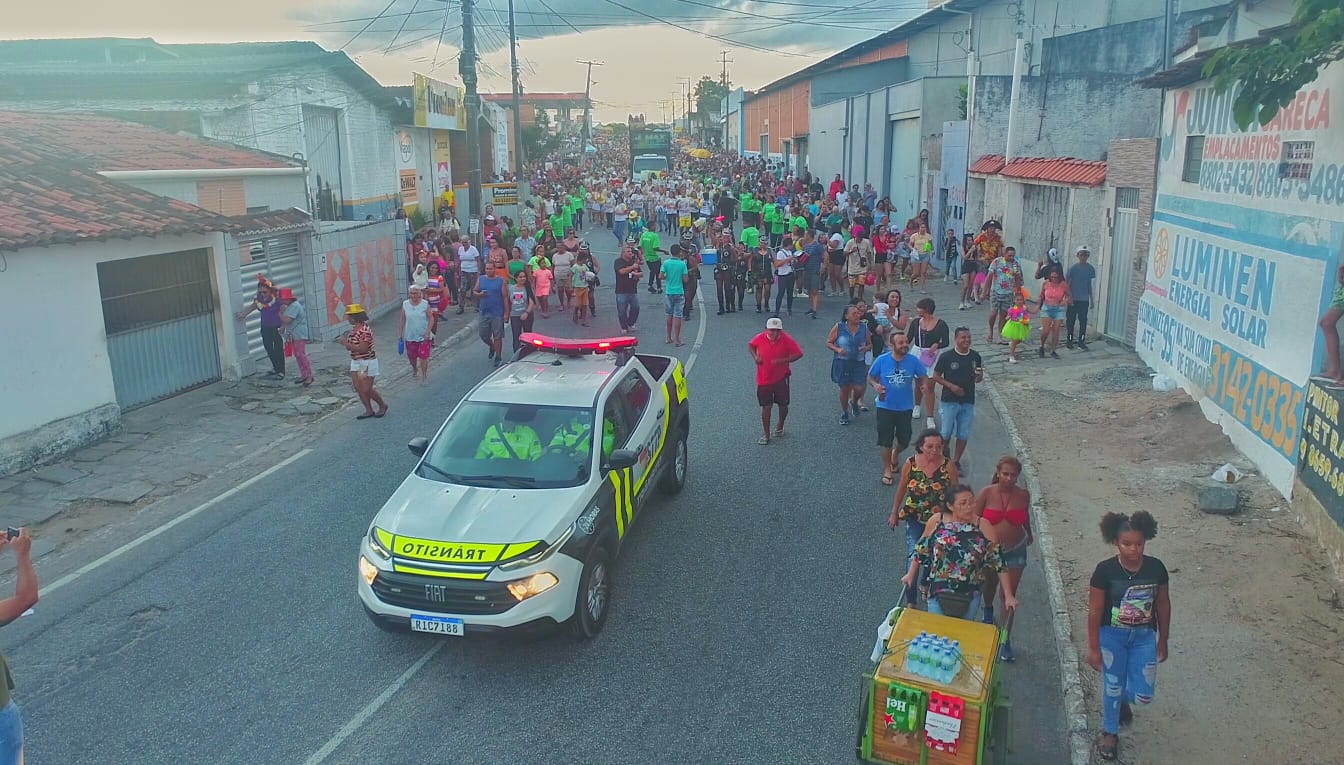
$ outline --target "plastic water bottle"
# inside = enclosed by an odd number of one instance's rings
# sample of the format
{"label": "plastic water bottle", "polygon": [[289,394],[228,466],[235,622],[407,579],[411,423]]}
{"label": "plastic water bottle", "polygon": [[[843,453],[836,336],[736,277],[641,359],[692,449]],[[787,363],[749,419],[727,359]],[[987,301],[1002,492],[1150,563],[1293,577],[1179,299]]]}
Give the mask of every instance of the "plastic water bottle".
{"label": "plastic water bottle", "polygon": [[922,634],[911,643],[910,652],[911,661],[910,664],[910,670],[917,675],[923,675],[927,670],[927,653],[926,636]]}
{"label": "plastic water bottle", "polygon": [[962,668],[963,656],[959,641],[953,641],[952,645],[953,657],[954,658],[952,675],[954,679],[960,672]]}

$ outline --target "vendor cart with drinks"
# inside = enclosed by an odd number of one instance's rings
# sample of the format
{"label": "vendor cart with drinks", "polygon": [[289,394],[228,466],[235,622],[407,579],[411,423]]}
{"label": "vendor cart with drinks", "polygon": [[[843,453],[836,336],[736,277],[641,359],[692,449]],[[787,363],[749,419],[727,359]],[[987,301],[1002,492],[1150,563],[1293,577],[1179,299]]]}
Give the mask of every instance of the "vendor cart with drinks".
{"label": "vendor cart with drinks", "polygon": [[999,676],[998,657],[1000,631],[994,626],[898,606],[892,610],[879,630],[873,656],[874,668],[863,675],[856,753],[859,762],[887,765],[1005,765],[1009,747],[1010,707]]}

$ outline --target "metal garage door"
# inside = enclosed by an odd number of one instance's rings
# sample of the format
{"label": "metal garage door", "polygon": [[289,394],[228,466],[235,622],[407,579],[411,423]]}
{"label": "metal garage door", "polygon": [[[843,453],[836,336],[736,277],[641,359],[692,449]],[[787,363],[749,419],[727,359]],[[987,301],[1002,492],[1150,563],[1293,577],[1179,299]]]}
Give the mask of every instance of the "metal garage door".
{"label": "metal garage door", "polygon": [[[256,292],[257,274],[263,274],[278,288],[289,288],[301,301],[305,296],[301,253],[298,234],[287,234],[271,237],[239,240],[241,266],[240,279],[244,301],[249,301]],[[254,311],[246,319],[247,346],[248,354],[255,361],[266,357],[261,337],[259,313]]]}
{"label": "metal garage door", "polygon": [[919,201],[922,197],[921,188],[922,183],[920,149],[919,118],[893,121],[891,153],[890,197],[896,209],[894,216],[900,224],[919,212]]}
{"label": "metal garage door", "polygon": [[96,264],[106,335],[117,403],[125,411],[221,378],[209,252],[203,249],[162,254]]}
{"label": "metal garage door", "polygon": [[303,105],[302,110],[306,158],[314,178],[314,192],[317,196],[318,218],[326,220],[338,220],[344,199],[341,177],[342,151],[339,132],[339,112],[331,108]]}
{"label": "metal garage door", "polygon": [[1130,187],[1117,188],[1112,245],[1108,270],[1106,305],[1103,330],[1106,335],[1124,342],[1127,336],[1127,320],[1130,298],[1132,266],[1139,215],[1139,189]]}
{"label": "metal garage door", "polygon": [[1071,189],[1064,187],[1027,184],[1023,187],[1022,230],[1020,257],[1036,263],[1043,261],[1047,251],[1050,247],[1062,248],[1068,221],[1068,208]]}

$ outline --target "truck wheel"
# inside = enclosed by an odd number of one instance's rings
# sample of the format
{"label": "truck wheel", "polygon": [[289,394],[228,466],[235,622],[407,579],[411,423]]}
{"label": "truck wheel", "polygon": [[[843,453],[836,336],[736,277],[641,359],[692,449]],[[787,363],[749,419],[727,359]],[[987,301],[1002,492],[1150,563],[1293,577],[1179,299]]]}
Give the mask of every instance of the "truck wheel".
{"label": "truck wheel", "polygon": [[604,546],[596,545],[589,554],[581,574],[576,600],[575,613],[570,622],[571,631],[576,638],[587,640],[596,637],[601,631],[608,615],[611,597],[611,573],[610,558]]}
{"label": "truck wheel", "polygon": [[687,434],[684,428],[678,430],[677,438],[673,445],[672,460],[661,477],[658,486],[661,493],[668,495],[675,495],[683,489],[687,475],[688,465],[688,457]]}

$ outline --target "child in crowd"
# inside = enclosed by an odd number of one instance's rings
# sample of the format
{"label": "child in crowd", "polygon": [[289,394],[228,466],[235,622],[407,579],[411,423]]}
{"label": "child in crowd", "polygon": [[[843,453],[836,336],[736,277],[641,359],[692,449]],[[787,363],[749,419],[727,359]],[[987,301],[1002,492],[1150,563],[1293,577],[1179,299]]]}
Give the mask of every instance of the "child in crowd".
{"label": "child in crowd", "polygon": [[1026,298],[1019,292],[1015,297],[1014,306],[1008,312],[1006,321],[1001,332],[1002,336],[1010,341],[1009,363],[1018,363],[1017,349],[1020,342],[1029,338],[1030,334],[1030,313],[1026,305]]}

